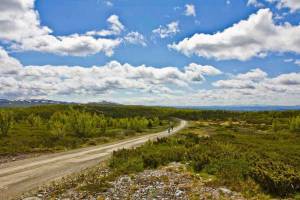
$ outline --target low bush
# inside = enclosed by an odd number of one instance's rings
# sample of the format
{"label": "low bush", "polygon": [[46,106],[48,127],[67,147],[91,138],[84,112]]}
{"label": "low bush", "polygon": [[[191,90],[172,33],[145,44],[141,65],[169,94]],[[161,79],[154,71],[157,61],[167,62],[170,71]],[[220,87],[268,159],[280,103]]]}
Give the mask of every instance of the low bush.
{"label": "low bush", "polygon": [[294,168],[290,166],[279,161],[262,160],[256,163],[255,164],[251,169],[251,176],[266,190],[271,193],[277,194],[281,196],[286,196],[290,194],[300,190],[300,176],[299,169],[297,170]]}

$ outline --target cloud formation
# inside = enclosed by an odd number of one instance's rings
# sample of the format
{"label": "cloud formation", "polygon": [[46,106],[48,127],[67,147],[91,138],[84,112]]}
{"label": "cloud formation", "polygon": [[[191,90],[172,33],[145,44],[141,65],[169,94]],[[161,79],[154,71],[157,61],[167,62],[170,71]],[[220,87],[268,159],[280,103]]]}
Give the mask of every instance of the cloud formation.
{"label": "cloud formation", "polygon": [[257,0],[248,0],[247,5],[249,6],[262,7],[265,5],[261,3]]}
{"label": "cloud formation", "polygon": [[[93,37],[93,34],[87,34],[83,35],[75,34],[67,36],[54,36],[51,29],[46,26],[41,26],[38,12],[34,8],[34,0],[2,0],[0,6],[0,39],[9,42],[13,50],[24,51],[30,50],[65,55],[80,56],[84,56],[101,52],[105,53],[108,56],[112,56],[114,48],[120,45],[122,40],[119,38],[113,39]],[[107,20],[111,25],[109,30],[104,30],[95,33],[101,36],[114,35],[119,35],[124,28],[117,15],[112,15]]]}
{"label": "cloud formation", "polygon": [[28,38],[23,40],[21,44],[15,44],[11,47],[15,50],[22,51],[32,50],[35,51],[51,53],[62,55],[75,56],[85,56],[101,52],[105,53],[105,55],[109,56],[113,55],[115,48],[121,44],[122,39],[95,38],[90,36],[84,35],[74,34],[69,36],[62,36],[56,37],[51,35],[47,35],[37,36],[33,38]]}
{"label": "cloud formation", "polygon": [[[145,65],[137,66],[133,66],[129,64],[122,64],[116,61],[112,61],[102,66],[95,66],[88,68],[77,66],[53,66],[49,65],[41,66],[23,66],[15,59],[11,57],[2,49],[0,51],[0,70],[1,74],[0,79],[0,96],[4,97],[25,98],[39,97],[43,96],[46,97],[50,95],[71,95],[75,94],[80,95],[97,95],[120,90],[135,90],[144,93],[174,93],[181,88],[189,88],[191,83],[201,83],[205,80],[205,76],[213,76],[222,73],[212,66],[204,66],[193,63],[181,70],[175,67],[171,67],[157,68]],[[176,91],[171,90],[175,87]]]}
{"label": "cloud formation", "polygon": [[122,34],[120,33],[125,30],[125,26],[121,23],[118,16],[116,15],[111,15],[107,20],[107,21],[110,25],[110,28],[106,30],[106,29],[98,31],[89,31],[85,34],[87,35],[92,36],[105,36],[118,35]]}
{"label": "cloud formation", "polygon": [[137,32],[130,32],[124,37],[125,41],[127,41],[129,43],[134,44],[138,44],[144,46],[144,47],[147,46],[146,40],[144,36],[141,33]]}
{"label": "cloud formation", "polygon": [[169,104],[173,101],[177,102],[177,104],[183,104],[188,101],[190,105],[262,105],[298,105],[300,96],[300,73],[294,73],[282,74],[275,77],[271,77],[265,72],[258,68],[257,68],[241,74],[231,75],[227,79],[215,81],[213,84],[214,88],[208,89],[200,89],[196,92],[188,92],[181,96],[171,97],[168,99],[162,100],[161,103]]}
{"label": "cloud formation", "polygon": [[255,89],[256,86],[259,81],[263,80],[268,76],[267,73],[258,68],[254,69],[253,69],[246,73],[242,74],[238,74],[233,77],[230,79],[224,80],[220,80],[213,83],[213,86],[220,88],[227,89]]}
{"label": "cloud formation", "polygon": [[16,72],[21,69],[22,65],[18,60],[14,58],[9,56],[5,50],[0,46],[0,78],[3,74],[7,74],[6,75],[17,73]]}
{"label": "cloud formation", "polygon": [[165,38],[173,36],[179,32],[180,32],[179,27],[179,23],[178,21],[174,21],[170,23],[165,26],[159,26],[159,28],[155,29],[151,32],[154,32],[152,33],[160,37],[161,38]]}
{"label": "cloud formation", "polygon": [[47,26],[40,26],[39,15],[34,9],[34,0],[2,0],[0,6],[0,28],[1,30],[0,35],[0,39],[11,41],[21,42],[25,38],[33,37],[41,35],[46,35],[51,33],[51,31]]}
{"label": "cloud formation", "polygon": [[[247,72],[228,76],[215,67],[191,63],[180,70],[175,67],[168,67],[158,68],[144,65],[136,66],[128,64],[122,64],[116,61],[112,61],[102,66],[93,66],[88,68],[79,66],[53,66],[49,65],[41,66],[24,66],[16,59],[9,56],[5,50],[0,48],[0,96],[3,98],[48,98],[54,97],[69,100],[73,96],[82,96],[87,97],[96,98],[103,98],[107,100],[114,100],[118,97],[122,103],[139,104],[180,105],[232,105],[269,104],[296,105],[300,96],[300,73],[289,73],[271,77],[264,71],[259,68],[253,69]],[[216,76],[222,74],[229,77],[214,82],[212,89],[200,89],[207,76]]]}
{"label": "cloud formation", "polygon": [[213,86],[227,91],[232,90],[236,92],[240,92],[241,94],[252,95],[250,96],[264,95],[267,97],[268,95],[277,96],[285,94],[287,99],[288,98],[294,95],[300,96],[300,73],[295,73],[281,74],[275,77],[269,77],[267,73],[258,68],[250,70],[249,72],[243,74],[239,74],[234,76],[229,79],[224,80],[220,80],[213,83]]}
{"label": "cloud formation", "polygon": [[281,8],[289,8],[292,12],[299,11],[300,9],[300,1],[298,0],[277,0],[277,6]]}
{"label": "cloud formation", "polygon": [[[298,0],[264,0],[265,2],[273,4],[276,4],[276,7],[279,9],[286,8],[290,9],[290,10],[292,13],[300,10],[300,1]],[[248,0],[247,6],[263,7],[264,5],[262,0]]]}
{"label": "cloud formation", "polygon": [[198,33],[177,43],[173,43],[168,47],[189,56],[194,54],[203,57],[210,58],[214,58],[218,60],[222,60],[235,59],[244,61],[254,57],[265,57],[270,52],[292,52],[300,54],[300,25],[294,26],[288,23],[281,25],[276,25],[273,20],[273,13],[268,9],[261,9],[256,13],[251,15],[247,20],[243,20],[224,30],[224,31],[211,34]]}

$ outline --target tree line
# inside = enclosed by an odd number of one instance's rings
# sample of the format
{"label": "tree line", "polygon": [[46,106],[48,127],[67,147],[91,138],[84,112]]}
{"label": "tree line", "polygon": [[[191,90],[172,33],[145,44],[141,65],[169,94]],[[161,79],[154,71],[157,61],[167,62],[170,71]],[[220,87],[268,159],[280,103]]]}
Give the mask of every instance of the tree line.
{"label": "tree line", "polygon": [[10,110],[4,110],[0,111],[0,130],[1,136],[7,136],[12,127],[18,123],[22,121],[27,123],[30,127],[39,128],[43,126],[47,126],[46,127],[54,137],[58,139],[67,135],[70,135],[82,138],[89,137],[97,136],[97,134],[101,134],[105,133],[107,129],[120,129],[133,130],[137,132],[141,132],[145,129],[155,127],[162,125],[162,121],[158,117],[148,118],[141,116],[119,118],[107,117],[103,114],[98,114],[72,108],[68,110],[54,112],[49,119],[34,113],[30,114],[24,118],[20,119],[15,113]]}
{"label": "tree line", "polygon": [[[288,129],[294,132],[299,132],[299,121],[300,111],[264,111],[246,112],[218,110],[200,110],[184,109],[164,107],[133,106],[113,105],[100,105],[93,104],[89,105],[47,105],[24,108],[14,108],[2,109],[0,118],[0,129],[2,135],[6,135],[13,124],[13,122],[18,123],[25,120],[31,125],[36,124],[52,123],[50,127],[53,133],[63,131],[64,134],[69,134],[72,129],[80,136],[86,137],[87,133],[88,127],[94,127],[90,132],[91,135],[97,129],[105,132],[107,128],[116,128],[129,129],[139,131],[146,127],[156,126],[159,120],[168,120],[172,117],[182,118],[188,120],[221,120],[244,121],[253,124],[264,124],[272,126],[273,130]],[[82,128],[85,131],[77,131]],[[76,126],[85,127],[79,128]],[[83,120],[86,122],[81,122]]]}

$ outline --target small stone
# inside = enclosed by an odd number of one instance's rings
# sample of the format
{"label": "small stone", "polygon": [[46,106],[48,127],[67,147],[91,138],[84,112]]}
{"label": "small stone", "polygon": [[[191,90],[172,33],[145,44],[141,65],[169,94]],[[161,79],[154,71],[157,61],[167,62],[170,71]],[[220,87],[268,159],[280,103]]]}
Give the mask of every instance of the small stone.
{"label": "small stone", "polygon": [[175,195],[177,197],[181,196],[184,192],[180,190],[176,190]]}
{"label": "small stone", "polygon": [[228,195],[232,194],[232,191],[226,188],[219,188],[219,192],[220,191],[224,194]]}

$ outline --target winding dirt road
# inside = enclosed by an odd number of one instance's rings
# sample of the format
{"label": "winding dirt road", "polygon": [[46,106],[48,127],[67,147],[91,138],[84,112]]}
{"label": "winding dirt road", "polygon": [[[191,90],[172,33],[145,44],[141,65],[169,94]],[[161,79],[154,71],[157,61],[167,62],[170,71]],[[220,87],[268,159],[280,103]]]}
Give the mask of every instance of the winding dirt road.
{"label": "winding dirt road", "polygon": [[141,145],[149,140],[154,140],[162,137],[166,137],[179,131],[187,125],[187,121],[181,120],[179,125],[170,133],[166,131],[161,132],[138,137],[133,139],[129,139],[103,145],[74,150],[66,152],[48,155],[7,163],[0,166],[0,199],[5,200],[15,198],[25,192],[35,188],[50,181],[58,179],[74,172],[78,172],[86,168],[97,164],[110,156],[113,151],[124,148],[132,148]]}

